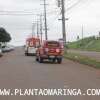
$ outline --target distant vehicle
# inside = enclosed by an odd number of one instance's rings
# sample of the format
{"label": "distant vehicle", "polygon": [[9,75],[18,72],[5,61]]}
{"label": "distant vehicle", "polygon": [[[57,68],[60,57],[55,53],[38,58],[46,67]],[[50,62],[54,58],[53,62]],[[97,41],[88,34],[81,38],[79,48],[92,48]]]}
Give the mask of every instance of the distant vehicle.
{"label": "distant vehicle", "polygon": [[16,48],[14,46],[9,46],[10,50],[12,51]]}
{"label": "distant vehicle", "polygon": [[41,39],[37,38],[31,37],[33,38],[29,38],[26,40],[25,53],[26,56],[31,55],[35,55],[36,53],[36,51],[38,47],[40,44],[40,40]]}
{"label": "distant vehicle", "polygon": [[2,48],[2,52],[9,52],[14,50],[14,47],[12,46],[3,46]]}
{"label": "distant vehicle", "polygon": [[37,49],[36,56],[36,61],[39,61],[41,63],[46,59],[51,60],[53,63],[57,61],[57,63],[61,64],[62,63],[63,53],[62,47],[60,42],[56,41],[45,41],[42,45],[42,46]]}
{"label": "distant vehicle", "polygon": [[0,47],[0,58],[2,55],[2,49]]}

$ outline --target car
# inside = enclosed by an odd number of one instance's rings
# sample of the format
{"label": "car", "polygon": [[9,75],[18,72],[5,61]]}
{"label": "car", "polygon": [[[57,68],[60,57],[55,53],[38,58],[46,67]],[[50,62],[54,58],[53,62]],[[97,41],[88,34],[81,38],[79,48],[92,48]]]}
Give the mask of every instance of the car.
{"label": "car", "polygon": [[54,64],[57,60],[57,63],[61,64],[62,62],[63,55],[63,51],[61,45],[58,41],[52,41],[48,40],[50,41],[44,41],[42,45],[37,49],[36,54],[36,61],[40,62],[41,63],[46,59],[52,61]]}
{"label": "car", "polygon": [[8,52],[15,50],[14,49],[14,47],[12,46],[3,46],[2,48],[2,52],[5,52],[3,53]]}
{"label": "car", "polygon": [[2,55],[2,49],[0,47],[0,58]]}

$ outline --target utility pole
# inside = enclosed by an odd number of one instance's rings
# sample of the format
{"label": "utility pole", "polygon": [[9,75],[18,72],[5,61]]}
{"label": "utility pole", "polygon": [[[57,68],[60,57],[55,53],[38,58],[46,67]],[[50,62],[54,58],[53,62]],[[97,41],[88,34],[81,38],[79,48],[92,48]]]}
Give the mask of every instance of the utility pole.
{"label": "utility pole", "polygon": [[83,36],[84,32],[83,25],[82,26],[82,44],[83,46],[83,42],[84,34]]}
{"label": "utility pole", "polygon": [[39,39],[39,25],[37,20],[37,36]]}
{"label": "utility pole", "polygon": [[66,21],[65,16],[65,0],[61,0],[61,4],[62,12],[61,10],[62,16],[62,32],[63,36],[64,46],[66,45],[66,30],[65,19]]}
{"label": "utility pole", "polygon": [[100,37],[100,30],[99,32],[99,39]]}
{"label": "utility pole", "polygon": [[48,36],[47,29],[47,18],[46,7],[47,3],[46,5],[46,0],[44,0],[44,5],[43,3],[44,7],[44,13],[45,25],[45,39],[48,40]]}
{"label": "utility pole", "polygon": [[35,35],[34,28],[35,30],[35,24],[37,23],[32,23],[32,37],[36,36]]}
{"label": "utility pole", "polygon": [[43,39],[42,36],[43,35],[42,28],[43,30],[42,23],[42,13],[40,16],[40,28],[41,40],[41,44]]}
{"label": "utility pole", "polygon": [[65,21],[69,19],[67,18],[65,18],[65,0],[58,0],[58,7],[60,7],[62,16],[62,18],[58,20],[62,20],[62,35],[64,46],[66,45],[66,25]]}

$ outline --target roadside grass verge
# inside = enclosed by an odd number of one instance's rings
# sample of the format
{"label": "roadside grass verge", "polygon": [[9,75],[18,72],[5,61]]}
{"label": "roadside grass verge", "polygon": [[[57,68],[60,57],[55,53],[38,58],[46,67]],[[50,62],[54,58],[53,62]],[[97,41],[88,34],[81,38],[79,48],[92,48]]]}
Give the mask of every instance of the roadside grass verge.
{"label": "roadside grass verge", "polygon": [[69,43],[68,46],[69,49],[76,49],[77,51],[77,49],[81,50],[92,51],[100,52],[100,36],[99,38],[91,37],[87,37],[89,38],[85,38],[82,40],[77,40],[79,41]]}
{"label": "roadside grass verge", "polygon": [[82,64],[88,65],[92,67],[97,68],[99,69],[100,67],[100,61],[98,61],[94,59],[87,57],[88,56],[83,56],[79,54],[75,53],[65,53],[64,56],[66,59],[69,59]]}

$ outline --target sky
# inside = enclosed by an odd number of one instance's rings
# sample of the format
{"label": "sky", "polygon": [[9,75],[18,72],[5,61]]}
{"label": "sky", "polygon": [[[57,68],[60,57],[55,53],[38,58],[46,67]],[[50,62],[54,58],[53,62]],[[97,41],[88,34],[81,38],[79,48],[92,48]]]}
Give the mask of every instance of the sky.
{"label": "sky", "polygon": [[[43,14],[43,5],[40,5],[44,3],[43,2],[42,0],[0,0],[0,27],[4,27],[11,35],[12,36],[12,40],[10,43],[10,44],[15,45],[22,45],[25,43],[25,39],[31,35],[32,33],[32,26],[34,22],[35,24],[38,19],[39,21],[39,16],[36,15],[39,14]],[[66,1],[65,6],[66,16],[69,20],[66,21],[66,33],[67,41],[74,41],[76,40],[78,35],[79,35],[81,39],[82,29],[82,25],[83,27],[84,33],[84,37],[92,36],[94,35],[98,35],[98,34],[100,30],[100,13],[99,8],[100,10],[100,0],[64,0]],[[51,40],[56,40],[60,38],[62,38],[62,26],[61,21],[57,20],[61,18],[60,10],[61,9],[57,7],[57,4],[56,0],[47,0],[47,15],[48,33],[48,38]],[[36,34],[36,28],[34,31],[34,34]],[[44,24],[44,21],[43,22]],[[44,31],[43,32],[44,34]]]}

